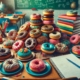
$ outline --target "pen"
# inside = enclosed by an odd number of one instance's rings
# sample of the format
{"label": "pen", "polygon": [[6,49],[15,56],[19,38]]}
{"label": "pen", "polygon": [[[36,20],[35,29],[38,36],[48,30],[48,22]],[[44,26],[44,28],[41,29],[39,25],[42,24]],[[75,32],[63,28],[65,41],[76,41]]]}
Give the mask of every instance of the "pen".
{"label": "pen", "polygon": [[80,65],[79,65],[71,60],[67,58],[68,61],[77,67],[80,68]]}

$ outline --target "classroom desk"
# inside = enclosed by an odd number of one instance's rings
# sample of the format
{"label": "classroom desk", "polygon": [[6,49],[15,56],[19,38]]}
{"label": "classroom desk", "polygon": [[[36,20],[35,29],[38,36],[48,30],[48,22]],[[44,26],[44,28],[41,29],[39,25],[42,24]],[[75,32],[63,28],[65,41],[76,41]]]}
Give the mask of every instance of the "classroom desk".
{"label": "classroom desk", "polygon": [[[49,74],[46,75],[41,77],[36,77],[32,76],[26,72],[25,67],[25,66],[27,62],[23,62],[24,66],[24,68],[22,72],[20,72],[19,76],[14,75],[16,76],[11,76],[8,78],[16,79],[14,80],[18,79],[21,80],[19,79],[26,80],[24,79],[29,80],[41,80],[39,79],[43,80],[48,79],[48,80],[52,79],[50,80],[56,79],[60,79],[60,77],[50,62],[48,58],[46,61],[50,64],[52,68]],[[14,51],[12,50],[11,49],[11,53],[13,53],[15,58],[16,58],[16,55]],[[0,78],[5,77],[7,76],[5,76],[1,74],[0,73]],[[2,45],[1,43],[0,47],[4,46]]]}
{"label": "classroom desk", "polygon": [[25,15],[27,14],[17,14],[17,15],[20,19],[20,21],[21,19],[20,26],[25,23]]}
{"label": "classroom desk", "polygon": [[4,18],[9,18],[11,23],[13,24],[17,24],[17,22],[21,19],[19,17],[15,18],[12,17],[14,16],[4,16]]}

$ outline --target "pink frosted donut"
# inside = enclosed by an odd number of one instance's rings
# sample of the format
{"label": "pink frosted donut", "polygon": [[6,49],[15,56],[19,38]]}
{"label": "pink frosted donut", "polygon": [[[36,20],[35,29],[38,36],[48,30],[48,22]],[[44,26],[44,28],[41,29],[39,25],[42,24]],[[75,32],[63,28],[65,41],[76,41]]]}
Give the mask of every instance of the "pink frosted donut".
{"label": "pink frosted donut", "polygon": [[17,51],[24,46],[24,42],[22,40],[18,40],[12,45],[12,49],[15,51]]}
{"label": "pink frosted donut", "polygon": [[41,19],[41,15],[39,14],[33,14],[29,17],[32,19]]}
{"label": "pink frosted donut", "polygon": [[80,38],[78,34],[74,34],[76,35],[72,35],[70,38],[70,42],[74,44],[78,44],[79,42],[79,41]]}
{"label": "pink frosted donut", "polygon": [[55,45],[60,42],[58,41],[60,40],[49,39],[49,42]]}
{"label": "pink frosted donut", "polygon": [[72,52],[75,54],[80,55],[80,45],[76,45],[72,47]]}
{"label": "pink frosted donut", "polygon": [[43,63],[45,62],[40,59],[35,59],[31,61],[29,66],[31,70],[35,72],[39,72],[43,71],[46,67],[45,63]]}
{"label": "pink frosted donut", "polygon": [[43,21],[43,25],[44,24],[48,25],[53,24],[53,21]]}

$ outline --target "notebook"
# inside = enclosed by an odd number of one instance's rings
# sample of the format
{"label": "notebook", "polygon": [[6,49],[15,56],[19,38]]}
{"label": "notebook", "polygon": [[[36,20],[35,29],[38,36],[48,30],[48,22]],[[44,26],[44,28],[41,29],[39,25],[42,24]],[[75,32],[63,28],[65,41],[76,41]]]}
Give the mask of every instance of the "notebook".
{"label": "notebook", "polygon": [[[75,55],[72,54],[61,55],[62,56],[52,57],[52,58],[50,58],[50,61],[57,71],[62,78],[78,77],[77,78],[80,78],[80,59],[77,58]],[[71,63],[70,61],[72,61]],[[70,60],[70,61],[69,61]],[[73,63],[72,63],[73,62]]]}

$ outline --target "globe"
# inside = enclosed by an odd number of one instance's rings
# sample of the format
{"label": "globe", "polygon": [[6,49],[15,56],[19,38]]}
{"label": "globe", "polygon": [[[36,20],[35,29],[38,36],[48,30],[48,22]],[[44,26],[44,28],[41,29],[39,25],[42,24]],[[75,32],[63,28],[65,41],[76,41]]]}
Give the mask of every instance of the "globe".
{"label": "globe", "polygon": [[4,12],[5,6],[1,1],[0,4],[0,12]]}

